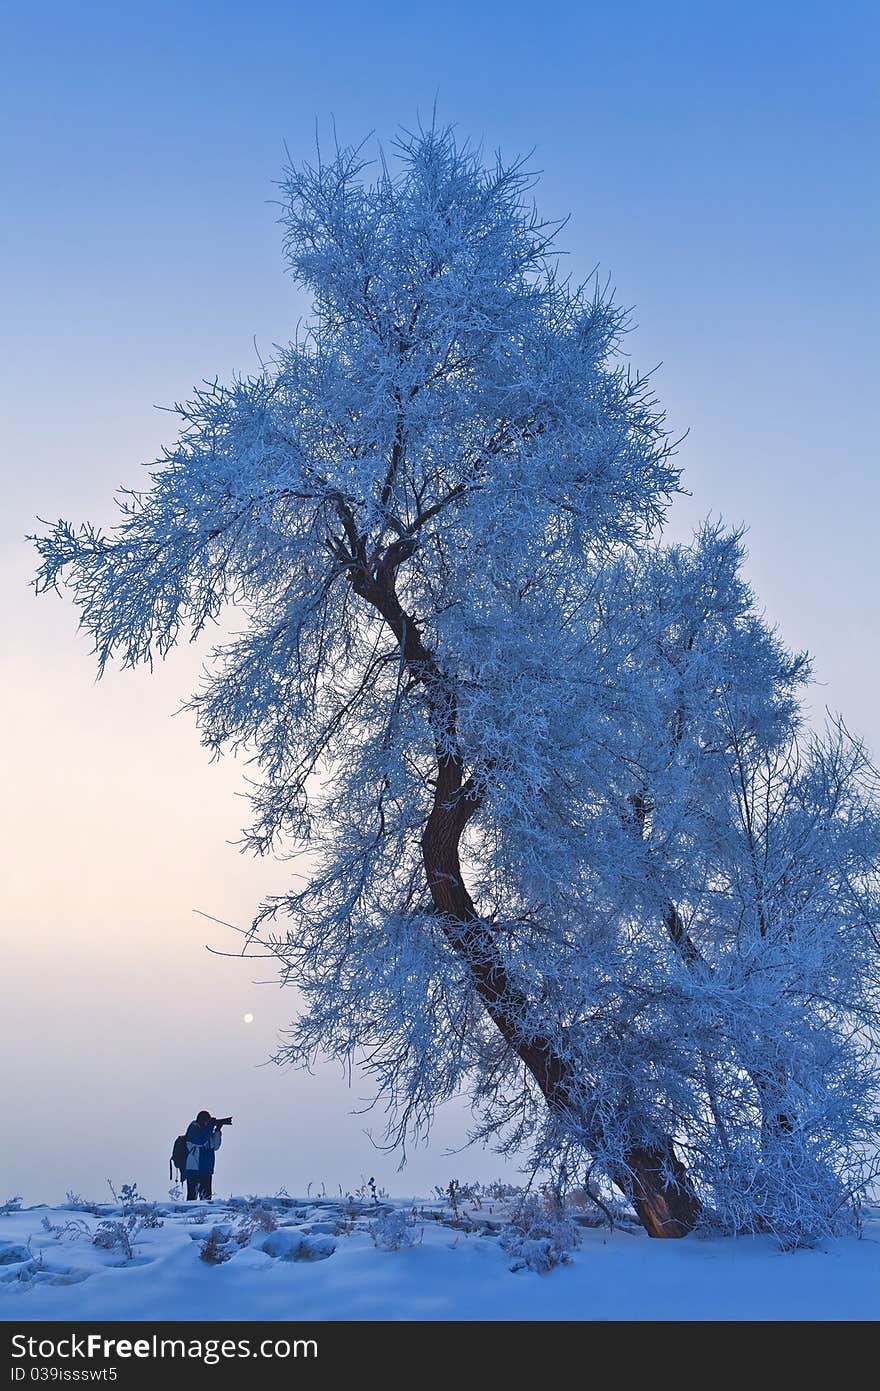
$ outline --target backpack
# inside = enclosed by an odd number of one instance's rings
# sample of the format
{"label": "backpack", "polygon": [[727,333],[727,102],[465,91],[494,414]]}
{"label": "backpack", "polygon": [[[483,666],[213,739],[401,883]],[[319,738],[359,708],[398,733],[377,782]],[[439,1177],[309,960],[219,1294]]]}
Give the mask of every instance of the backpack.
{"label": "backpack", "polygon": [[180,1135],[175,1139],[169,1164],[169,1180],[173,1180],[173,1168],[177,1169],[180,1183],[184,1182],[188,1150],[187,1141],[185,1135]]}

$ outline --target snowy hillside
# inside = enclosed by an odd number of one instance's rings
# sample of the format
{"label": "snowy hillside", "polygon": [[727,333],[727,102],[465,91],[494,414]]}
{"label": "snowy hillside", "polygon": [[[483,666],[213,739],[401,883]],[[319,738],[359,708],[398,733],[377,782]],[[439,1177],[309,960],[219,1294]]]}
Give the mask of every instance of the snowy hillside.
{"label": "snowy hillside", "polygon": [[[511,1202],[482,1196],[457,1203],[455,1212],[446,1203],[282,1198],[216,1200],[211,1204],[68,1205],[0,1211],[0,1318],[7,1320],[164,1319],[368,1319],[875,1319],[880,1313],[880,1210],[869,1211],[861,1238],[839,1239],[819,1249],[783,1253],[770,1238],[651,1240],[638,1231],[598,1229],[585,1213],[573,1213],[545,1231],[536,1220],[524,1231],[510,1225]],[[565,1257],[543,1274],[529,1266],[546,1264]]]}

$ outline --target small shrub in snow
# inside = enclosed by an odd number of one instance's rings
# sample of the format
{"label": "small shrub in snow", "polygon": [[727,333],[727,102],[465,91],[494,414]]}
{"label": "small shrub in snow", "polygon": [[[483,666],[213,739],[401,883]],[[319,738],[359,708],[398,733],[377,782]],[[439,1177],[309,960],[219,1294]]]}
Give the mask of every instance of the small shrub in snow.
{"label": "small shrub in snow", "polygon": [[444,1191],[435,1185],[435,1191],[438,1196],[447,1200],[455,1216],[459,1216],[458,1204],[468,1201],[478,1210],[489,1207],[494,1203],[520,1198],[524,1192],[522,1187],[499,1181],[484,1183],[477,1181],[462,1183],[454,1178]]}
{"label": "small shrub in snow", "polygon": [[416,1227],[413,1215],[397,1208],[384,1213],[367,1226],[374,1244],[379,1250],[394,1251],[417,1245]]}
{"label": "small shrub in snow", "polygon": [[119,1218],[105,1218],[99,1223],[92,1236],[92,1244],[100,1249],[110,1251],[120,1251],[126,1261],[133,1259],[135,1239],[143,1230],[159,1228],[165,1225],[155,1205],[145,1202],[138,1193],[135,1185],[124,1185],[119,1194],[122,1204],[123,1217]]}
{"label": "small shrub in snow", "polygon": [[[480,1188],[479,1184],[462,1186],[457,1179],[452,1179],[442,1195],[447,1200],[452,1216],[443,1218],[444,1224],[466,1232],[476,1232],[480,1225],[464,1212],[460,1204],[467,1200],[482,1208],[480,1197]],[[439,1195],[441,1191],[438,1186],[435,1190]]]}
{"label": "small shrub in snow", "polygon": [[107,1182],[116,1203],[120,1205],[124,1212],[131,1209],[144,1202],[138,1190],[136,1182],[122,1184],[118,1191],[109,1178]]}
{"label": "small shrub in snow", "polygon": [[200,1259],[210,1264],[218,1265],[230,1260],[235,1251],[231,1247],[228,1234],[215,1228],[209,1234],[201,1244],[199,1253]]}
{"label": "small shrub in snow", "polygon": [[122,1184],[118,1192],[110,1180],[107,1180],[116,1201],[121,1207],[123,1216],[137,1215],[143,1228],[155,1228],[163,1225],[157,1204],[146,1199],[140,1194],[136,1183]]}
{"label": "small shrub in snow", "polygon": [[351,1194],[347,1194],[341,1208],[343,1219],[339,1225],[347,1230],[351,1230],[356,1220],[361,1214],[363,1210],[363,1205],[361,1201],[356,1198]]}
{"label": "small shrub in snow", "polygon": [[140,1228],[140,1221],[132,1215],[123,1219],[105,1219],[99,1223],[92,1236],[92,1244],[100,1250],[121,1252],[126,1262],[134,1258],[134,1240]]}
{"label": "small shrub in snow", "polygon": [[255,1198],[249,1198],[243,1212],[238,1220],[234,1236],[235,1241],[241,1246],[248,1244],[257,1232],[274,1232],[278,1227],[278,1221],[272,1210],[262,1202]]}
{"label": "small shrub in snow", "polygon": [[8,1198],[0,1206],[0,1216],[4,1216],[20,1210],[22,1205],[22,1197],[19,1195]]}
{"label": "small shrub in snow", "polygon": [[79,1211],[86,1212],[96,1216],[102,1216],[101,1209],[99,1205],[84,1199],[80,1194],[73,1190],[68,1190],[66,1194],[65,1207]]}
{"label": "small shrub in snow", "polygon": [[121,1185],[118,1191],[110,1179],[106,1180],[115,1200],[121,1208],[122,1216],[128,1235],[132,1240],[141,1230],[161,1228],[164,1222],[157,1204],[147,1200],[140,1194],[136,1183],[126,1183]]}
{"label": "small shrub in snow", "polygon": [[553,1196],[529,1194],[522,1201],[510,1220],[501,1230],[500,1241],[503,1250],[515,1258],[512,1270],[527,1268],[543,1273],[569,1261],[571,1252],[576,1248],[578,1240],[577,1226]]}
{"label": "small shrub in snow", "polygon": [[84,1236],[92,1240],[92,1231],[88,1224],[81,1219],[68,1220],[63,1224],[55,1224],[45,1215],[41,1220],[41,1225],[44,1231],[56,1240],[73,1240]]}
{"label": "small shrub in snow", "polygon": [[502,1181],[494,1181],[486,1185],[486,1192],[492,1201],[505,1201],[521,1197],[523,1193],[523,1187]]}
{"label": "small shrub in snow", "polygon": [[[377,1206],[381,1199],[386,1199],[388,1195],[385,1189],[377,1187],[375,1178],[371,1175],[366,1181],[362,1180],[353,1196],[363,1202],[370,1202]],[[350,1199],[353,1195],[346,1195]]]}

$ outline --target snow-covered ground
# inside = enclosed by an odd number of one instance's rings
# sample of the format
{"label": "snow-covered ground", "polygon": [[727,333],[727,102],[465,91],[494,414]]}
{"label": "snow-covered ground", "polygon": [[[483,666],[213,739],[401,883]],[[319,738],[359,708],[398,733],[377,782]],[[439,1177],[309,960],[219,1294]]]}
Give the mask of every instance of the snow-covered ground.
{"label": "snow-covered ground", "polygon": [[[216,1200],[211,1204],[158,1203],[149,1219],[163,1223],[134,1231],[131,1259],[119,1246],[103,1249],[92,1241],[100,1223],[125,1221],[121,1207],[32,1207],[0,1215],[0,1317],[7,1320],[164,1319],[259,1320],[543,1319],[876,1319],[880,1313],[880,1209],[869,1211],[861,1238],[840,1239],[819,1249],[782,1253],[770,1238],[651,1241],[640,1233],[581,1226],[571,1260],[543,1274],[521,1267],[498,1237],[506,1216],[504,1202],[462,1203],[456,1220],[445,1204],[275,1198],[260,1200],[261,1210],[245,1199]],[[213,1231],[219,1264],[201,1259],[202,1249]],[[114,1228],[103,1228],[112,1243]]]}

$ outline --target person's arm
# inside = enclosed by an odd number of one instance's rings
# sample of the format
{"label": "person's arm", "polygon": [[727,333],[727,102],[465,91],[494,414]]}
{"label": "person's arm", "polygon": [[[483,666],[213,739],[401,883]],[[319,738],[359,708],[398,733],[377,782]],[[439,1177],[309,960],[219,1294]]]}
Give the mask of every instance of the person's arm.
{"label": "person's arm", "polygon": [[222,1127],[213,1127],[210,1139],[210,1144],[213,1150],[216,1150],[220,1148],[222,1141]]}

